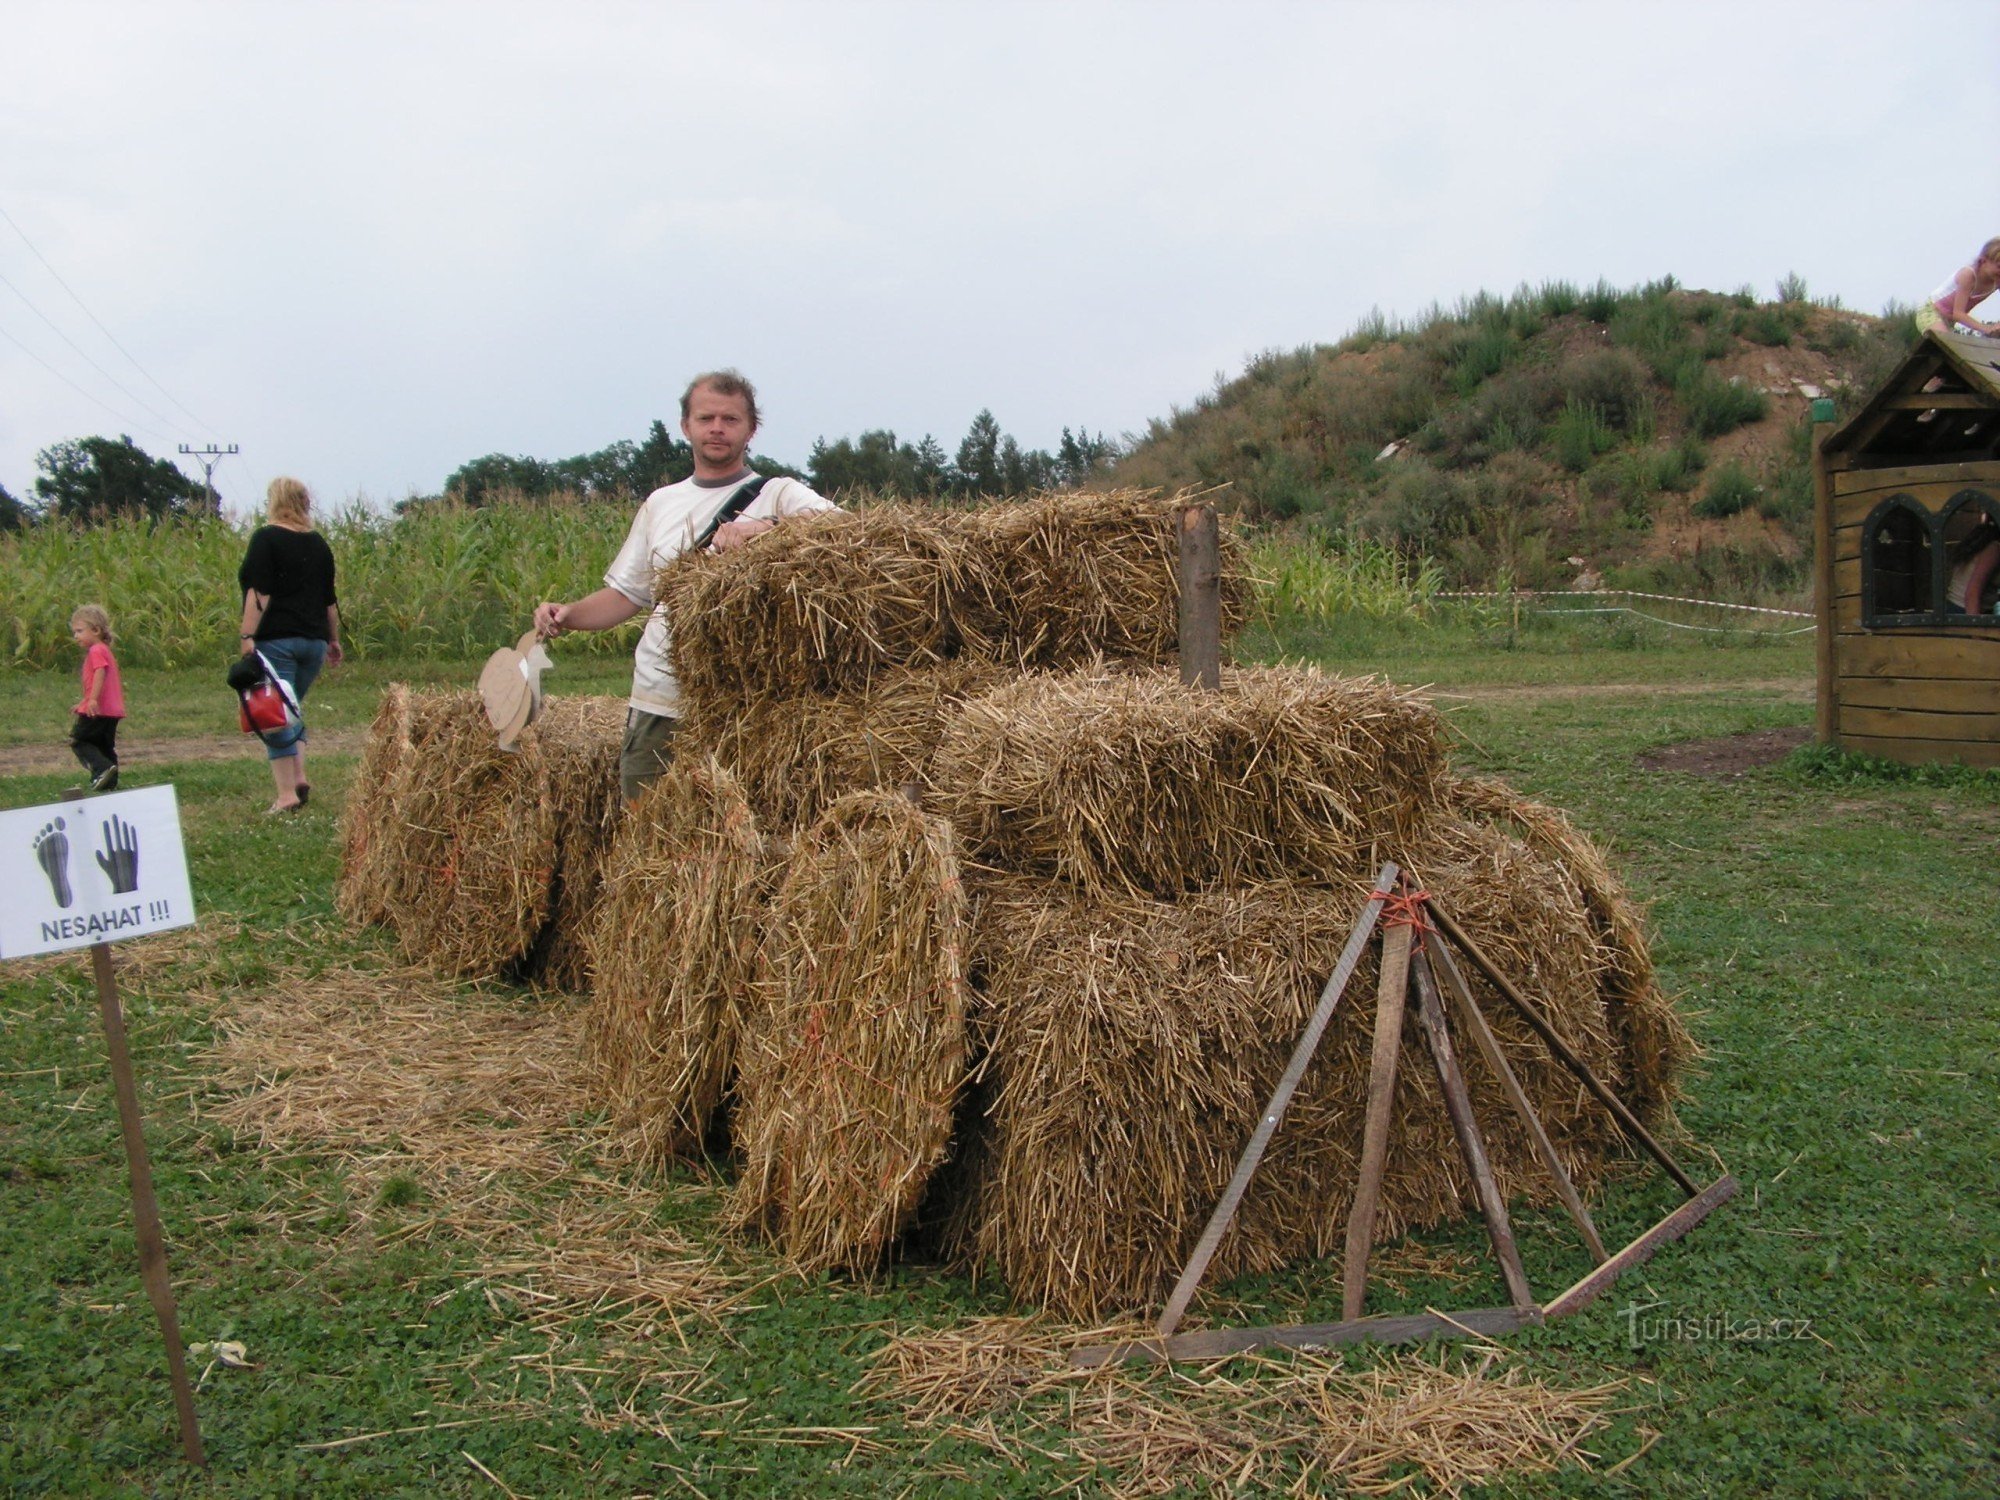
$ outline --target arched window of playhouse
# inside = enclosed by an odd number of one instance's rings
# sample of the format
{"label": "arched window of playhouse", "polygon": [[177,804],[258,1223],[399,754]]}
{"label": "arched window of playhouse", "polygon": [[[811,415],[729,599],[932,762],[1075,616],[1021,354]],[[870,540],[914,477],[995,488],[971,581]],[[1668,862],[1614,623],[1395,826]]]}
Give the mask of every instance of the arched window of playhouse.
{"label": "arched window of playhouse", "polygon": [[1942,611],[1941,581],[1934,576],[1934,541],[1930,516],[1908,496],[1895,496],[1876,508],[1865,522],[1862,535],[1862,597],[1864,625],[1903,624],[1936,617]]}
{"label": "arched window of playhouse", "polygon": [[[2000,500],[1983,490],[1965,490],[1952,497],[1940,514],[1939,533],[1942,539],[1946,621],[1953,624],[1993,626],[1999,623],[2000,565],[1996,565],[1993,548],[2000,547]],[[1964,593],[1976,583],[1979,596],[1952,598],[1953,593]]]}

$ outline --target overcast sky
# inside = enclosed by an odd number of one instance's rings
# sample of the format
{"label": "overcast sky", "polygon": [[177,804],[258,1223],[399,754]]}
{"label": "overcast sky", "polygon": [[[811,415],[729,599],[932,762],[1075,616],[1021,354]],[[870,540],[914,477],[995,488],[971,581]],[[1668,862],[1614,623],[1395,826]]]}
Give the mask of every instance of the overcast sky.
{"label": "overcast sky", "polygon": [[695,370],[732,363],[757,381],[768,416],[758,451],[801,464],[813,440],[880,426],[954,447],[982,406],[1028,446],[1053,447],[1064,424],[1119,436],[1190,401],[1261,349],[1337,339],[1374,306],[1396,315],[1525,282],[1653,279],[1768,295],[1787,271],[1865,311],[1919,298],[2000,228],[2000,3],[1834,3],[1073,3],[547,4],[7,3],[0,142],[0,485],[27,499],[39,449],[66,438],[127,432],[155,455],[211,441],[242,445],[216,482],[238,508],[278,472],[302,476],[326,502],[433,492],[460,462],[495,450],[555,459],[642,435]]}

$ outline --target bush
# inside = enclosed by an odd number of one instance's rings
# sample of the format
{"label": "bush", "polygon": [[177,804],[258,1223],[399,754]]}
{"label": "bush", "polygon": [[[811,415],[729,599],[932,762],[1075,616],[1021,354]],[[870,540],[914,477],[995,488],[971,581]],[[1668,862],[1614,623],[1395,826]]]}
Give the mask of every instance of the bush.
{"label": "bush", "polygon": [[1572,472],[1580,473],[1588,468],[1597,455],[1617,445],[1618,435],[1599,409],[1571,399],[1552,425],[1550,431],[1550,447],[1559,463]]}
{"label": "bush", "polygon": [[1809,300],[1808,286],[1805,279],[1795,271],[1791,271],[1778,280],[1777,287],[1779,302],[1785,304],[1806,304]]}
{"label": "bush", "polygon": [[1620,308],[1624,300],[1623,294],[1601,278],[1581,296],[1581,310],[1586,319],[1594,323],[1608,324]]}
{"label": "bush", "polygon": [[1468,534],[1476,529],[1479,517],[1474,489],[1467,482],[1420,459],[1403,464],[1371,506],[1374,529],[1395,544],[1415,550],[1429,550],[1439,538]]}
{"label": "bush", "polygon": [[1672,357],[1688,345],[1687,326],[1674,302],[1665,296],[1647,296],[1626,304],[1612,320],[1609,329],[1612,342],[1636,351],[1658,370],[1655,361]]}
{"label": "bush", "polygon": [[1627,349],[1598,349],[1572,358],[1562,365],[1555,382],[1567,402],[1595,409],[1611,427],[1626,432],[1650,406],[1647,370],[1641,360]]}
{"label": "bush", "polygon": [[1562,317],[1577,312],[1584,298],[1572,282],[1560,281],[1544,282],[1536,295],[1543,314],[1550,318]]}
{"label": "bush", "polygon": [[1703,368],[1683,377],[1677,384],[1677,394],[1685,413],[1690,430],[1701,437],[1721,436],[1744,424],[1762,419],[1768,412],[1768,401],[1764,393],[1751,386],[1719,377]]}
{"label": "bush", "polygon": [[1281,449],[1274,453],[1251,453],[1252,467],[1241,483],[1256,518],[1269,520],[1284,520],[1322,508],[1322,476],[1317,467],[1303,455],[1291,449]]}
{"label": "bush", "polygon": [[1684,493],[1691,489],[1707,462],[1707,451],[1700,442],[1692,438],[1687,438],[1669,448],[1652,455],[1650,475],[1652,482],[1658,489],[1675,493]]}
{"label": "bush", "polygon": [[1519,344],[1513,333],[1504,323],[1484,322],[1472,329],[1459,350],[1446,378],[1448,386],[1461,396],[1471,396],[1486,379],[1502,370]]}
{"label": "bush", "polygon": [[1861,346],[1862,336],[1855,324],[1845,317],[1834,317],[1827,320],[1820,331],[1806,338],[1807,347],[1817,352],[1831,355],[1851,352]]}
{"label": "bush", "polygon": [[1695,515],[1710,518],[1725,518],[1742,512],[1757,501],[1761,489],[1753,475],[1741,464],[1732,460],[1719,468],[1712,476],[1705,492],[1691,507]]}
{"label": "bush", "polygon": [[1778,307],[1763,305],[1739,314],[1735,324],[1739,336],[1767,347],[1778,347],[1790,344],[1794,330],[1791,322]]}

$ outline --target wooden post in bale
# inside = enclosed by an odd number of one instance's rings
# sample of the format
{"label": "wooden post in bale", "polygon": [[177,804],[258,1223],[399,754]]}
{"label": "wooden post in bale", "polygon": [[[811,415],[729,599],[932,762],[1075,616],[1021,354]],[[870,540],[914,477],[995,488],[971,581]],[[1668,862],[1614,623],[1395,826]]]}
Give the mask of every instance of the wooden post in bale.
{"label": "wooden post in bale", "polygon": [[1184,683],[1218,691],[1220,683],[1221,578],[1218,517],[1212,504],[1191,504],[1181,512],[1179,531],[1179,602],[1178,635],[1181,678]]}

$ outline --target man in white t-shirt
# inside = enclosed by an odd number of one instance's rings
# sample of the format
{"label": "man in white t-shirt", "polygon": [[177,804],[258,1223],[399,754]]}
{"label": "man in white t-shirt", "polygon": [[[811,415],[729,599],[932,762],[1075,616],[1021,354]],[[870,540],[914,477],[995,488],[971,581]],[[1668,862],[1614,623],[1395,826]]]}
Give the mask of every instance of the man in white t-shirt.
{"label": "man in white t-shirt", "polygon": [[574,630],[597,631],[615,627],[644,610],[652,611],[638,645],[620,768],[622,793],[629,803],[666,768],[682,707],[668,651],[669,623],[652,590],[655,571],[695,543],[739,493],[752,484],[760,486],[738,517],[715,527],[711,545],[718,551],[734,550],[770,530],[781,518],[834,508],[831,503],[797,481],[781,478],[762,480],[746,463],[747,448],[759,425],[754,387],[736,371],[726,370],[697,375],[681,397],[681,430],[693,449],[694,475],[652,492],[635,515],[628,537],[605,575],[605,588],[568,604],[544,602],[535,611],[535,629],[546,639]]}

